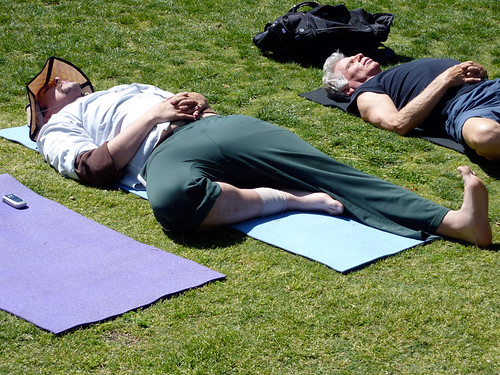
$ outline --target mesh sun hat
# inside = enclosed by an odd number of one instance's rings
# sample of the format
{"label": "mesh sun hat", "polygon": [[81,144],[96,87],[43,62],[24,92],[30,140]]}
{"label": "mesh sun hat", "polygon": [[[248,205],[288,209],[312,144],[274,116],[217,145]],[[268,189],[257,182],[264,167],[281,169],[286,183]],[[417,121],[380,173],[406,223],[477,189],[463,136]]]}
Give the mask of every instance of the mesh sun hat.
{"label": "mesh sun hat", "polygon": [[30,137],[34,142],[38,135],[40,129],[43,125],[43,116],[39,107],[36,97],[41,88],[54,81],[55,77],[79,83],[82,89],[82,93],[93,93],[94,89],[90,81],[84,73],[77,67],[71,63],[55,57],[50,57],[45,64],[41,72],[26,86],[27,90],[29,103],[26,109],[28,123],[30,130]]}

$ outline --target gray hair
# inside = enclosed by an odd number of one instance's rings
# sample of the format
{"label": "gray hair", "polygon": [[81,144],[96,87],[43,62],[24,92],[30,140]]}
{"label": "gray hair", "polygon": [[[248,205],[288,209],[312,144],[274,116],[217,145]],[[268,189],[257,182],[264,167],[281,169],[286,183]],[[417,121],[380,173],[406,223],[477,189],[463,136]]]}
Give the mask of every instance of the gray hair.
{"label": "gray hair", "polygon": [[345,58],[345,55],[341,51],[336,51],[329,56],[326,60],[323,67],[323,76],[322,81],[328,97],[334,100],[345,100],[349,97],[342,92],[342,90],[348,84],[348,80],[343,74],[339,73],[335,73],[334,70],[337,64],[341,59]]}

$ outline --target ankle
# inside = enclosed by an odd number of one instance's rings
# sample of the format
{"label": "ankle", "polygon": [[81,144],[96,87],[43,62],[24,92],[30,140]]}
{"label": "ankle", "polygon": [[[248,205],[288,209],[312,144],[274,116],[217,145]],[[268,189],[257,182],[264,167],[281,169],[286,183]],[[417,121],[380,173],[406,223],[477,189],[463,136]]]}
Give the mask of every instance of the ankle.
{"label": "ankle", "polygon": [[261,209],[260,216],[263,217],[273,215],[285,211],[287,207],[288,203],[288,199],[286,193],[282,191],[270,188],[257,188],[253,190],[259,194],[261,201]]}

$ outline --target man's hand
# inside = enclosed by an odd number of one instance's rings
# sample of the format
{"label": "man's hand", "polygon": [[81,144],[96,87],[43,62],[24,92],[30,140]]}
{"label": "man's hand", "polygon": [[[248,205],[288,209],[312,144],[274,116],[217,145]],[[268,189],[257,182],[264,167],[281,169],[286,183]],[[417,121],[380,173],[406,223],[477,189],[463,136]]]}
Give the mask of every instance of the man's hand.
{"label": "man's hand", "polygon": [[177,94],[167,100],[176,108],[176,109],[185,114],[190,114],[194,116],[194,119],[197,119],[205,110],[209,108],[208,103],[205,97],[199,93],[191,92],[183,92]]}
{"label": "man's hand", "polygon": [[484,68],[481,65],[471,61],[461,63],[449,68],[440,75],[437,79],[442,78],[445,82],[448,88],[449,87],[459,86],[463,84],[470,84],[480,82],[486,72]]}
{"label": "man's hand", "polygon": [[487,70],[480,64],[476,62],[470,61],[468,61],[463,63],[459,65],[461,65],[463,70],[467,77],[484,78],[488,78]]}
{"label": "man's hand", "polygon": [[163,122],[190,121],[196,120],[202,112],[202,106],[206,106],[206,101],[203,96],[199,95],[200,98],[193,96],[189,93],[181,93],[173,96],[158,103],[145,113],[144,117],[148,119],[148,122],[155,125]]}

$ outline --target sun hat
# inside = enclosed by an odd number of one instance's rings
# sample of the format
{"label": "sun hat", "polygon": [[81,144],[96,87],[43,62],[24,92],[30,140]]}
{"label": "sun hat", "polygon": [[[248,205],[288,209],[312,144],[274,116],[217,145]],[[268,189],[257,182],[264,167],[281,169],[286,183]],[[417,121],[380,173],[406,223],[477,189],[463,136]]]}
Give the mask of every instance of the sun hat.
{"label": "sun hat", "polygon": [[35,142],[40,129],[44,125],[43,116],[38,104],[36,96],[44,86],[54,81],[55,77],[79,83],[82,90],[82,94],[95,92],[90,81],[84,73],[77,67],[73,64],[60,58],[50,57],[46,62],[44,67],[40,73],[26,86],[27,90],[29,103],[26,109],[27,119],[30,130],[30,138]]}

